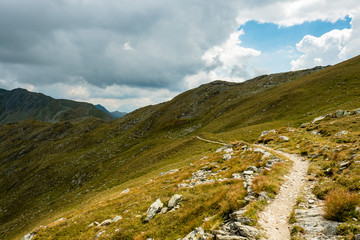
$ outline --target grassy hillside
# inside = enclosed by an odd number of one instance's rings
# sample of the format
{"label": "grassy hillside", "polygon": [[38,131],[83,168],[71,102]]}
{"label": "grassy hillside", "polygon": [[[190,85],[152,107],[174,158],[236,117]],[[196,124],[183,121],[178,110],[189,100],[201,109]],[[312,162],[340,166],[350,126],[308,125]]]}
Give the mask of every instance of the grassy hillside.
{"label": "grassy hillside", "polygon": [[360,74],[360,56],[331,67],[262,76],[243,83],[231,83],[216,81],[185,92],[168,102],[139,109],[115,121],[105,122],[92,118],[75,122],[43,123],[35,121],[27,121],[0,126],[0,239],[9,239],[22,236],[37,226],[46,224],[74,211],[81,211],[88,205],[94,204],[128,187],[143,185],[162,171],[184,167],[210,153],[219,146],[200,141],[196,136],[228,142],[243,141],[253,142],[263,130],[284,126],[297,126],[319,115],[334,111],[339,108],[350,109],[358,107],[360,98],[359,78]]}
{"label": "grassy hillside", "polygon": [[0,94],[0,124],[21,121],[29,119],[34,119],[47,122],[54,122],[72,120],[91,116],[106,120],[114,119],[111,116],[98,109],[92,104],[52,98],[43,94],[30,92],[24,89],[16,89],[9,91],[1,89]]}

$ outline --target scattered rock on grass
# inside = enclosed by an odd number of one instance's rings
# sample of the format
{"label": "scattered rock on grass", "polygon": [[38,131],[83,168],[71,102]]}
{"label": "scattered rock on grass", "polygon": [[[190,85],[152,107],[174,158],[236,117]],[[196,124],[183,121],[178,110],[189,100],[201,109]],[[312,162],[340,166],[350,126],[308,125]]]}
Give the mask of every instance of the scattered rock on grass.
{"label": "scattered rock on grass", "polygon": [[279,136],[280,140],[287,142],[291,139],[290,138],[286,136]]}
{"label": "scattered rock on grass", "polygon": [[168,203],[168,208],[171,209],[178,205],[182,199],[182,195],[176,194],[174,194],[171,198]]}
{"label": "scattered rock on grass", "polygon": [[156,214],[160,212],[163,207],[163,204],[160,199],[158,199],[148,208],[147,213],[147,215],[145,219],[145,222],[149,222]]}

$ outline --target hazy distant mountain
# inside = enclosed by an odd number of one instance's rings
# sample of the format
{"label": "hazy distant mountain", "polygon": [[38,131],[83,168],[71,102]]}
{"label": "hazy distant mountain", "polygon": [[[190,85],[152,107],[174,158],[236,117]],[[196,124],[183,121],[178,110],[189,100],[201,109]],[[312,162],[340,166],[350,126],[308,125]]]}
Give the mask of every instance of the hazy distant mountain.
{"label": "hazy distant mountain", "polygon": [[30,119],[34,119],[47,122],[54,122],[70,120],[91,116],[104,120],[112,120],[111,116],[98,109],[93,104],[71,101],[72,100],[55,99],[40,93],[30,92],[24,89],[18,88],[11,91],[0,89],[0,124],[15,122]]}
{"label": "hazy distant mountain", "polygon": [[103,106],[99,104],[98,104],[94,106],[108,114],[114,118],[116,119],[122,117],[128,113],[124,112],[120,112],[118,111],[110,112]]}

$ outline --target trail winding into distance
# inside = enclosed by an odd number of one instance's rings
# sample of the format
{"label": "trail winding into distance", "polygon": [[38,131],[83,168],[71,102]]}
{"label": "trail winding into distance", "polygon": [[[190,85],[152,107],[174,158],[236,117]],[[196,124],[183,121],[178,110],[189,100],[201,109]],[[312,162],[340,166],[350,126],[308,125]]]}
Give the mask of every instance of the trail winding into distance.
{"label": "trail winding into distance", "polygon": [[269,148],[262,145],[257,146],[269,151],[274,152],[285,157],[294,163],[291,173],[285,176],[285,181],[281,187],[279,192],[273,202],[266,207],[263,212],[259,213],[259,222],[260,226],[264,229],[267,239],[271,240],[290,239],[290,233],[288,219],[295,204],[302,187],[305,183],[305,179],[308,167],[308,162],[301,157],[295,154],[291,154]]}

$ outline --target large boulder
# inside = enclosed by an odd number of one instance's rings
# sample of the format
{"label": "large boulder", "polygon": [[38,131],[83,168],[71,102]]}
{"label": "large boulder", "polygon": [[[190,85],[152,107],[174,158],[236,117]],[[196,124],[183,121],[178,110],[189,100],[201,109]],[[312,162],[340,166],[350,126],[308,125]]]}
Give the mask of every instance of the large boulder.
{"label": "large boulder", "polygon": [[182,199],[182,195],[176,194],[174,194],[171,198],[168,203],[168,208],[171,209],[178,205]]}
{"label": "large boulder", "polygon": [[151,220],[156,214],[160,212],[163,207],[164,204],[162,203],[160,199],[158,199],[148,208],[147,213],[147,215],[145,219],[145,222],[147,222]]}

